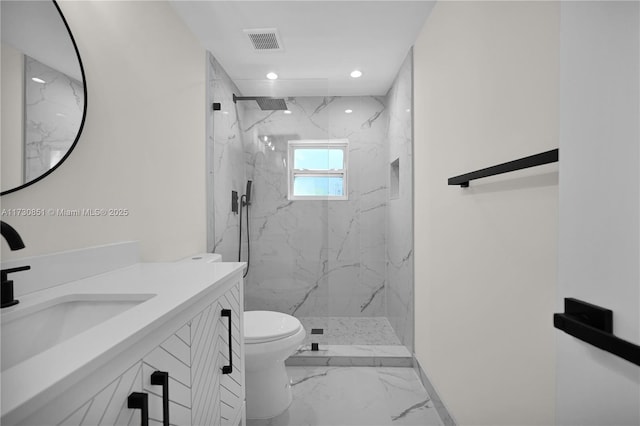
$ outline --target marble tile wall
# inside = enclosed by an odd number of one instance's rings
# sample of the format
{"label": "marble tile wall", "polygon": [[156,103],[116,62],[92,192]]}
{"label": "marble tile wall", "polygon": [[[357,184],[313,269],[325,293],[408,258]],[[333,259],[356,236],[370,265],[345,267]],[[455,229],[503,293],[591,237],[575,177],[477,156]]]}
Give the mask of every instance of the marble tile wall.
{"label": "marble tile wall", "polygon": [[[244,104],[240,117],[245,147],[245,167],[248,178],[254,181],[254,195],[251,210],[251,265],[246,288],[247,308],[276,310],[299,316],[385,316],[384,288],[386,281],[385,227],[387,203],[387,175],[380,172],[386,168],[388,153],[386,138],[388,120],[384,97],[298,97],[286,99],[291,115],[279,111],[263,111],[253,102]],[[287,201],[287,142],[294,139],[349,139],[349,199],[345,201]],[[263,142],[265,136],[272,142],[273,150]],[[354,112],[346,115],[347,108]]]}
{"label": "marble tile wall", "polygon": [[[238,261],[238,249],[239,215],[231,211],[231,190],[238,191],[239,195],[243,194],[245,184],[244,151],[242,137],[238,115],[238,106],[233,101],[233,94],[241,93],[212,54],[207,53],[208,93],[207,148],[207,241],[208,251],[221,254],[223,261]],[[212,103],[221,103],[221,111],[213,111]],[[244,249],[246,259],[246,242]]]}
{"label": "marble tile wall", "polygon": [[385,289],[387,306],[387,317],[402,343],[408,347],[413,348],[414,291],[413,286],[413,213],[412,127],[412,52],[409,52],[387,96],[386,102],[388,106],[389,116],[388,136],[389,150],[387,169],[394,160],[399,160],[399,190],[397,195],[388,201],[386,226],[387,231],[386,250],[388,284]]}
{"label": "marble tile wall", "polygon": [[[25,182],[31,181],[46,172],[62,158],[73,144],[82,120],[84,104],[84,91],[82,83],[30,57],[25,55]],[[31,78],[38,78],[45,83],[34,82]]]}

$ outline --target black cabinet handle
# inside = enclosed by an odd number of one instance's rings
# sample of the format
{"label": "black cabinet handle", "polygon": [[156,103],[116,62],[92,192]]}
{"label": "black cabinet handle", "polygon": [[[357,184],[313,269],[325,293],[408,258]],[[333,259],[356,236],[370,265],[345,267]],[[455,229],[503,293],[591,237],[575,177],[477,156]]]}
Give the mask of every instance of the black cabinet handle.
{"label": "black cabinet handle", "polygon": [[128,396],[127,403],[128,408],[133,409],[141,409],[141,419],[140,426],[149,426],[148,407],[148,394],[140,392],[133,392]]}
{"label": "black cabinet handle", "polygon": [[228,334],[229,356],[229,365],[223,366],[222,371],[223,374],[230,374],[233,372],[232,349],[232,314],[230,309],[222,309],[221,314],[222,317],[228,317]]}
{"label": "black cabinet handle", "polygon": [[170,426],[169,417],[169,376],[168,372],[160,371],[154,371],[151,375],[151,385],[162,385],[163,413],[163,426]]}

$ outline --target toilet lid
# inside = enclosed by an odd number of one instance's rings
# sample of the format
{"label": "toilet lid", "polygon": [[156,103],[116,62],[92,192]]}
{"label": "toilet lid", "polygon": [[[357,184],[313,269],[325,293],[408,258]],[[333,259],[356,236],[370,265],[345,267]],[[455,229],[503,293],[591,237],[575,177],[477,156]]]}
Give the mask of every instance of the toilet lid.
{"label": "toilet lid", "polygon": [[264,311],[246,311],[244,314],[244,335],[245,343],[258,343],[276,340],[288,337],[299,331],[301,327],[299,320],[292,316],[280,312]]}

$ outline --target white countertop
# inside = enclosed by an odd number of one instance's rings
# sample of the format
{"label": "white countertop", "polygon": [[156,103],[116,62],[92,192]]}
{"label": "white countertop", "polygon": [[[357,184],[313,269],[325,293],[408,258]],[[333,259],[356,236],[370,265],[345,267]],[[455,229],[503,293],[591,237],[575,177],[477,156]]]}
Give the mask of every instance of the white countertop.
{"label": "white countertop", "polygon": [[246,263],[208,263],[194,262],[157,263],[142,263],[21,296],[19,305],[3,309],[2,314],[35,305],[57,297],[72,294],[156,294],[152,298],[121,313],[57,345],[2,372],[2,387],[1,404],[3,417],[28,403],[37,396],[42,397],[43,393],[56,391],[55,386],[71,376],[89,375],[97,365],[103,364],[117,356],[168,319],[188,308],[234,274],[244,269]]}

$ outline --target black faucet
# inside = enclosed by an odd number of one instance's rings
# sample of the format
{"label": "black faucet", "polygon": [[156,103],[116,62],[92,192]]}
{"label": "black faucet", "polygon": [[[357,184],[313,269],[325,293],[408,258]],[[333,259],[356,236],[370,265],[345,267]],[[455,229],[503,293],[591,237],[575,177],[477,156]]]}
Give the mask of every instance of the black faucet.
{"label": "black faucet", "polygon": [[[3,308],[15,305],[20,302],[14,298],[13,281],[8,279],[8,274],[15,272],[29,270],[30,265],[0,270],[1,279],[0,296],[0,307]],[[0,221],[1,235],[6,241],[12,251],[25,248],[24,242],[16,230],[5,222]]]}

